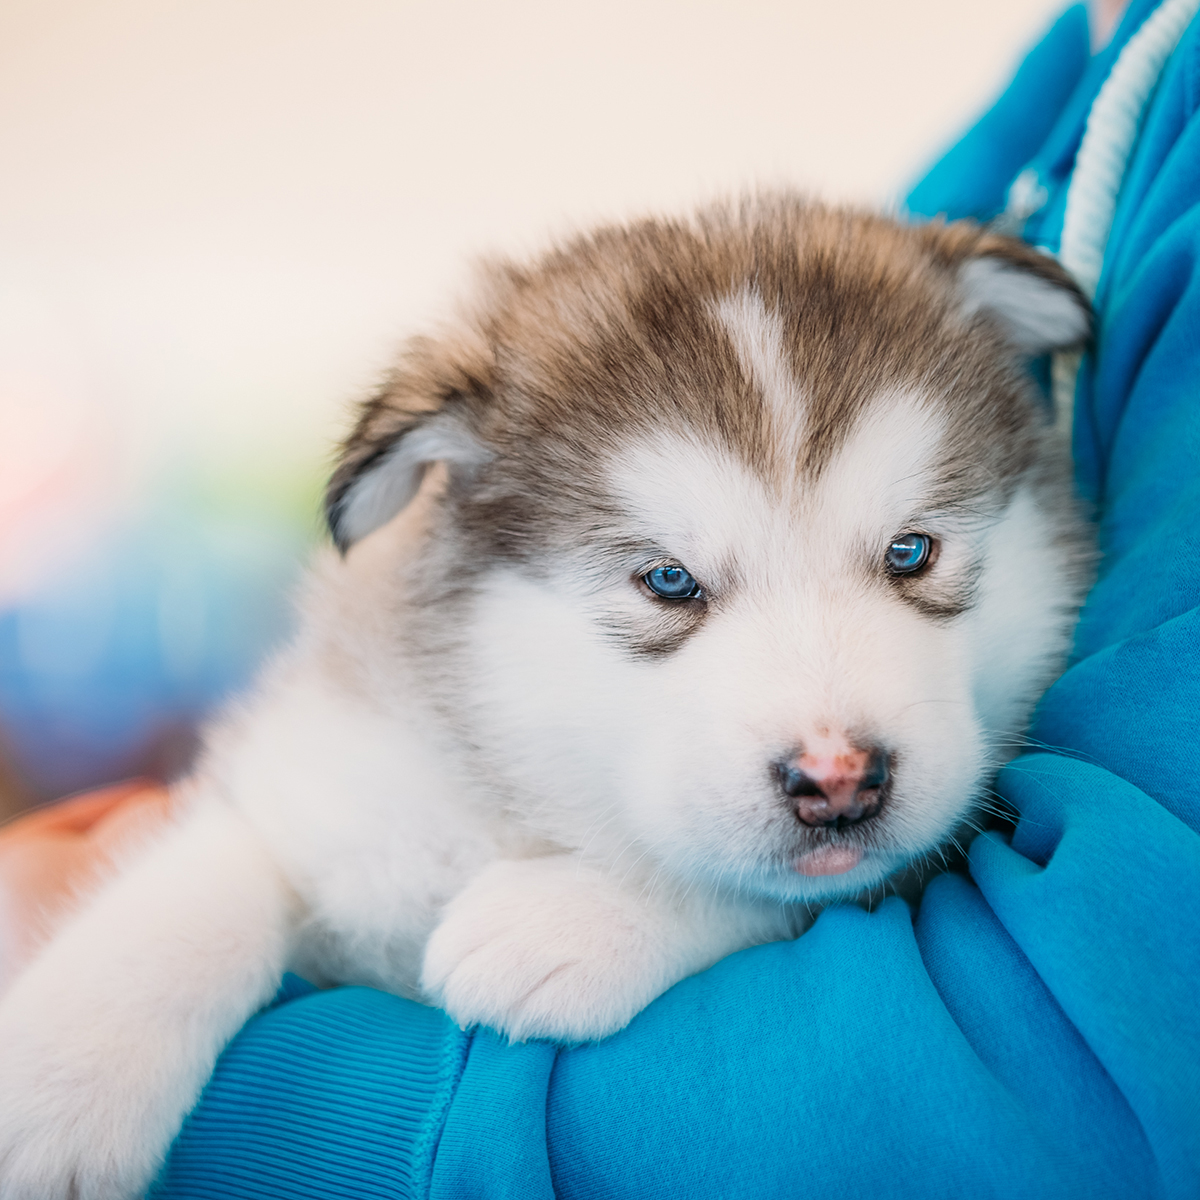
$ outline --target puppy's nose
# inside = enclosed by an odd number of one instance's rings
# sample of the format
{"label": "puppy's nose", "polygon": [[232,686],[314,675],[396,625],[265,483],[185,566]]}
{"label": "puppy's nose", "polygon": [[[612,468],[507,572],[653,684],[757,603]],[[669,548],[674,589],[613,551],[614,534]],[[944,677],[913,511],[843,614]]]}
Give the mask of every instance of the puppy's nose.
{"label": "puppy's nose", "polygon": [[813,827],[842,826],[866,820],[879,812],[884,791],[890,776],[887,754],[877,746],[864,749],[847,745],[834,752],[803,753],[780,765],[780,779],[784,792],[797,801],[796,810],[800,821]]}

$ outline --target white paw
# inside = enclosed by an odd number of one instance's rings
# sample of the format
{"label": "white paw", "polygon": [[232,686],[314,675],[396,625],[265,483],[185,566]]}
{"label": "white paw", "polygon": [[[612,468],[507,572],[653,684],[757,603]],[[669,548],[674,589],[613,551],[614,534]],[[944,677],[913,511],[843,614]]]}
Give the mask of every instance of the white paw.
{"label": "white paw", "polygon": [[[124,1118],[130,1115],[109,1090],[77,1087],[68,1068],[66,1076],[54,1076],[62,1063],[43,1064],[43,1070],[32,1070],[28,1059],[14,1063],[9,1053],[0,1054],[0,1200],[141,1200],[161,1165],[166,1144],[150,1130],[132,1127]],[[0,1028],[0,1039],[10,1031]]]}
{"label": "white paw", "polygon": [[163,1049],[144,1026],[137,1051],[123,1050],[97,1012],[105,1006],[98,1001],[90,1014],[77,1005],[67,1021],[52,997],[9,994],[0,1006],[0,1200],[141,1200],[157,1174],[179,1123],[180,1108],[163,1084]]}
{"label": "white paw", "polygon": [[462,1026],[486,1025],[517,1041],[540,1037],[569,1042],[597,1040],[618,1031],[655,997],[687,973],[670,918],[593,870],[559,858],[494,863],[449,905],[426,947],[422,977],[422,990]]}

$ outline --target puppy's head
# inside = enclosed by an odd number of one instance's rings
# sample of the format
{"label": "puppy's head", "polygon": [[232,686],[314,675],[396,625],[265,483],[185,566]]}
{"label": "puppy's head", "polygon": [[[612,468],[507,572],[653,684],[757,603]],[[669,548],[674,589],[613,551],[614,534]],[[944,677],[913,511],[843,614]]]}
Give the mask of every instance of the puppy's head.
{"label": "puppy's head", "polygon": [[343,549],[391,517],[413,496],[427,463],[445,462],[450,479],[416,591],[421,615],[411,629],[433,693],[472,751],[479,785],[554,839],[610,857],[628,851],[677,876],[776,897],[817,899],[862,889],[940,844],[967,815],[1061,657],[1081,586],[1079,529],[1064,466],[1024,367],[1028,358],[1087,338],[1087,304],[1053,261],[967,224],[910,228],[783,197],[706,211],[690,222],[649,222],[583,237],[526,269],[497,269],[486,301],[458,340],[415,344],[386,389],[366,408],[328,493],[332,532]]}

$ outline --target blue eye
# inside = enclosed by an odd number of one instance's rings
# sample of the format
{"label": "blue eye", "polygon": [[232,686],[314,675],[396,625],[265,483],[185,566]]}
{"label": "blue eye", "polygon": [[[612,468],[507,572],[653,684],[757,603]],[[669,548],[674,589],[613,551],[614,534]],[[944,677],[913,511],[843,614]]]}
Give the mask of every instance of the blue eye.
{"label": "blue eye", "polygon": [[667,566],[655,568],[642,576],[642,580],[650,590],[660,597],[671,600],[679,600],[697,598],[701,595],[700,586],[691,574],[681,567]]}
{"label": "blue eye", "polygon": [[915,533],[907,533],[892,542],[885,555],[886,567],[894,574],[912,574],[920,570],[928,561],[932,547],[932,539],[926,535]]}

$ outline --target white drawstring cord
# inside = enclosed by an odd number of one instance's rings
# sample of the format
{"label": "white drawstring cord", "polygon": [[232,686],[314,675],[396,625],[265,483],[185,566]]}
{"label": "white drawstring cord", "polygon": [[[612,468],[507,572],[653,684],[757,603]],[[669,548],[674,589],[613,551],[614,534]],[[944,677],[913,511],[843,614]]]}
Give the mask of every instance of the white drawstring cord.
{"label": "white drawstring cord", "polygon": [[[1119,194],[1147,102],[1170,57],[1200,6],[1200,0],[1164,0],[1125,46],[1091,107],[1068,192],[1058,259],[1090,300],[1094,300]],[[1052,365],[1052,386],[1056,423],[1069,437],[1073,414],[1075,387],[1081,356],[1077,353],[1055,354]]]}

